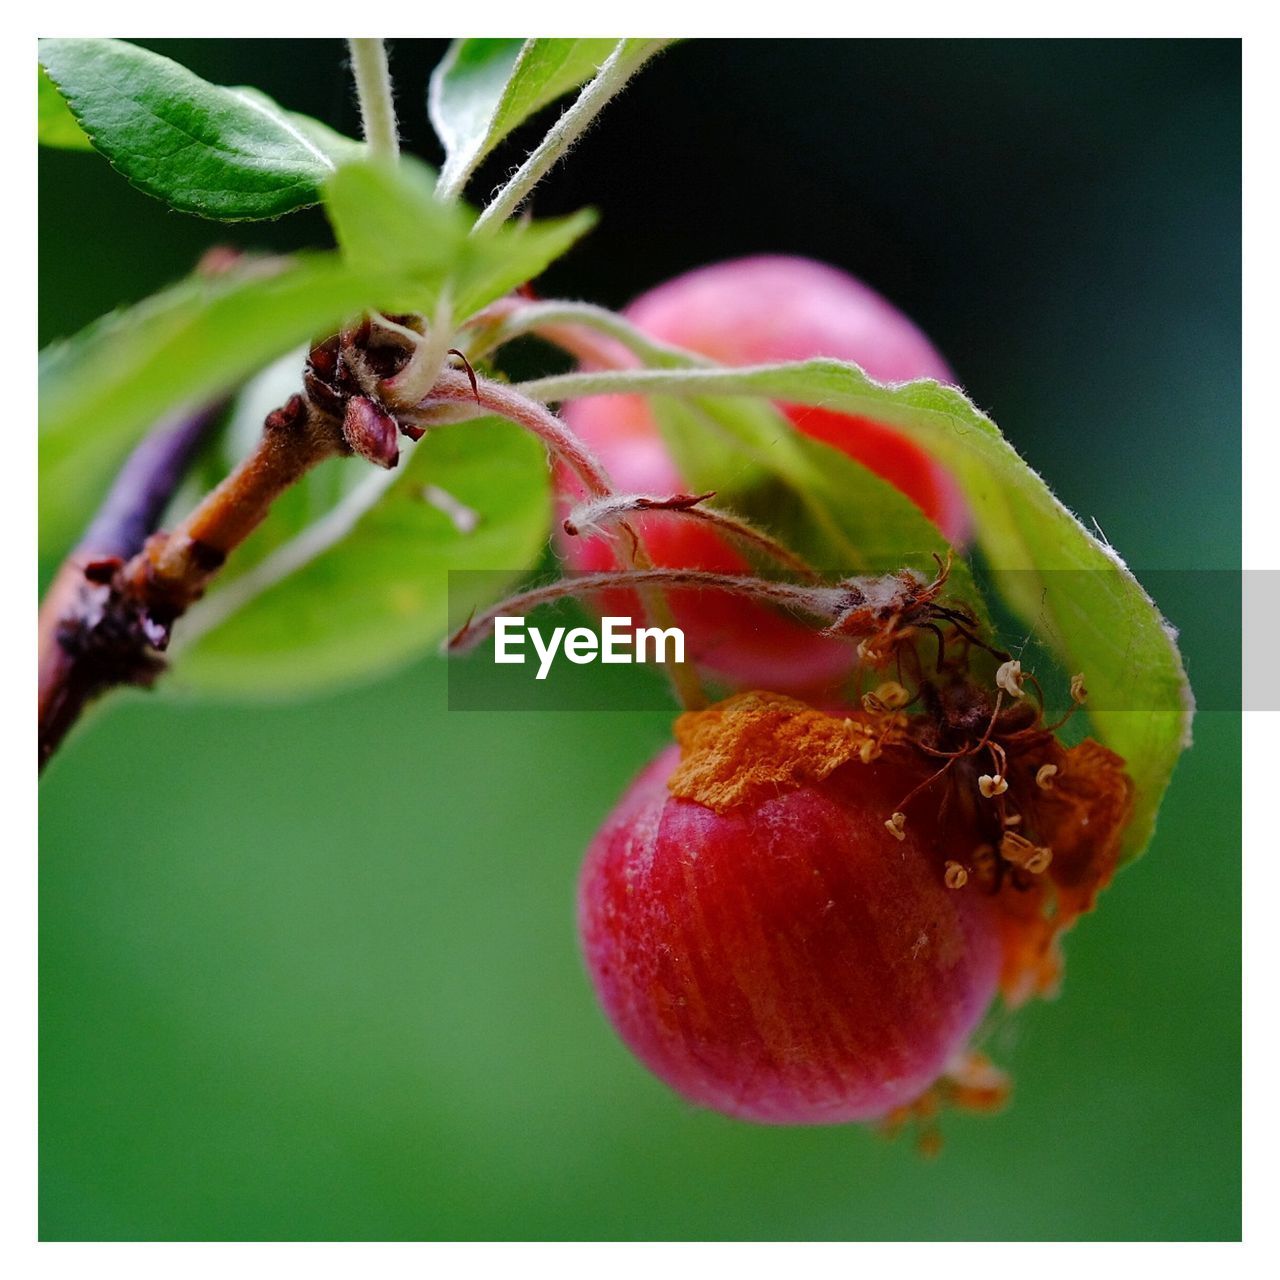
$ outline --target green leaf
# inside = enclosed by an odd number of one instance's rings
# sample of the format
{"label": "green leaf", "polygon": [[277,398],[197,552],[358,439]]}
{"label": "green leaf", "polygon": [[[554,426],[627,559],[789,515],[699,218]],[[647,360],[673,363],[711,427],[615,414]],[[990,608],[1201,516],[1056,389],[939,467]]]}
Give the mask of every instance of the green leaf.
{"label": "green leaf", "polygon": [[593,224],[596,216],[588,209],[565,218],[505,226],[484,237],[469,236],[475,215],[463,206],[438,200],[433,176],[426,166],[406,156],[395,168],[366,160],[343,164],[326,184],[326,204],[341,250],[358,268],[399,274],[415,294],[407,309],[430,313],[447,283],[455,316],[461,319],[534,276],[569,249]]}
{"label": "green leaf", "polygon": [[716,490],[716,502],[757,521],[820,569],[848,574],[883,571],[907,562],[932,569],[934,554],[944,554],[948,545],[936,526],[897,488],[838,450],[801,434],[782,413],[767,402],[706,397],[682,401],[671,397],[654,397],[653,406],[661,431],[678,464],[683,479],[695,490]]}
{"label": "green leaf", "polygon": [[513,222],[494,229],[483,237],[471,237],[458,269],[454,287],[455,315],[467,316],[522,284],[534,279],[564,254],[595,225],[598,216],[589,208],[561,218]]}
{"label": "green leaf", "polygon": [[[516,426],[494,418],[433,430],[412,452],[392,487],[343,540],[299,571],[260,595],[178,655],[168,687],[177,692],[276,698],[307,694],[343,682],[376,676],[429,650],[444,637],[448,623],[449,570],[503,570],[464,578],[473,591],[480,582],[496,596],[533,564],[546,542],[551,512],[549,479],[542,445]],[[234,573],[262,558],[261,538],[272,545],[301,526],[305,514],[277,510],[231,562],[209,601],[216,607],[217,593],[234,585]],[[437,486],[479,516],[475,528],[465,533],[423,496],[426,484]],[[480,608],[491,600],[478,597],[469,603]],[[341,465],[328,463],[316,475]]]}
{"label": "green leaf", "polygon": [[73,338],[45,349],[40,362],[40,542],[43,555],[57,555],[79,533],[127,451],[149,427],[238,388],[250,375],[293,346],[334,330],[346,319],[370,307],[393,311],[429,310],[447,280],[460,318],[539,272],[587,228],[592,215],[508,227],[482,241],[469,239],[467,212],[437,203],[417,166],[402,163],[393,173],[371,163],[344,166],[336,176],[335,217],[347,256],[315,255],[290,261],[262,261],[215,280],[192,277],[130,309],[104,317]]}
{"label": "green leaf", "polygon": [[446,151],[446,162],[440,174],[442,189],[456,194],[479,163],[512,131],[546,105],[592,78],[618,42],[611,39],[485,39],[456,40],[432,75],[428,97],[429,117]]}
{"label": "green leaf", "polygon": [[105,316],[73,338],[45,349],[39,362],[41,551],[58,553],[77,535],[128,449],[152,425],[230,392],[264,364],[299,343],[331,331],[372,302],[394,307],[406,300],[399,281],[356,269],[332,254],[256,263],[218,279],[189,278],[132,308]]}
{"label": "green leaf", "polygon": [[327,178],[325,190],[326,209],[342,253],[355,266],[366,269],[407,272],[420,279],[425,293],[435,294],[465,246],[472,221],[463,207],[442,202],[435,197],[435,178],[428,166],[406,156],[394,167],[371,159],[355,160],[343,165]]}
{"label": "green leaf", "polygon": [[341,163],[366,157],[368,152],[364,143],[339,132],[323,122],[299,112],[286,112],[267,94],[252,86],[234,86],[227,91],[252,104],[264,114],[281,114],[289,126],[297,130],[312,146],[326,157],[329,162],[320,176],[323,180]]}
{"label": "green leaf", "polygon": [[93,146],[136,187],[181,211],[221,220],[267,219],[319,202],[322,183],[341,159],[363,151],[362,145],[306,117],[288,112],[258,90],[213,86],[169,59],[122,41],[91,39],[47,39],[40,41],[40,61]]}
{"label": "green leaf", "polygon": [[[946,466],[961,486],[975,520],[978,545],[992,570],[994,586],[1010,609],[1043,639],[1068,672],[1083,672],[1090,694],[1089,715],[1102,741],[1124,758],[1137,789],[1137,807],[1126,837],[1126,856],[1137,857],[1150,839],[1159,805],[1177,760],[1189,742],[1194,703],[1174,634],[1139,583],[1110,548],[1100,542],[1062,505],[988,419],[959,390],[926,380],[895,386],[878,385],[854,365],[821,359],[793,364],[729,370],[709,369],[570,376],[526,385],[525,389],[548,399],[589,393],[594,382],[603,391],[627,390],[698,401],[708,396],[753,396],[863,416],[896,428]],[[918,548],[913,536],[903,549]],[[823,468],[834,461],[824,454]]]}
{"label": "green leaf", "polygon": [[41,145],[70,150],[92,150],[92,145],[75,119],[61,94],[49,79],[47,74],[42,67],[38,67],[38,140]]}

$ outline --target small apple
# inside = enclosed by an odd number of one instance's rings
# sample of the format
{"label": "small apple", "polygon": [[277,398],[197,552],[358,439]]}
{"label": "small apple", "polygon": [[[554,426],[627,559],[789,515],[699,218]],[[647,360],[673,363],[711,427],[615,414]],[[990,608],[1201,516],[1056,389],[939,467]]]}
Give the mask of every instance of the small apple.
{"label": "small apple", "polygon": [[[687,273],[639,297],[624,314],[650,336],[733,366],[826,356],[852,361],[881,381],[898,382],[921,378],[955,381],[944,359],[914,324],[872,289],[833,267],[799,257],[761,256],[724,262]],[[689,657],[736,688],[763,687],[812,694],[835,686],[847,675],[854,661],[848,644],[821,636],[762,605],[707,593],[671,592],[672,611],[685,632]],[[780,405],[797,429],[846,453],[893,484],[914,501],[954,545],[968,536],[968,513],[955,481],[936,462],[890,427],[871,420],[812,407]],[[564,419],[600,458],[621,491],[656,495],[688,490],[645,402],[641,397],[612,395],[579,399],[565,408]],[[713,530],[657,513],[634,520],[651,561],[659,567],[746,572],[749,564]],[[592,572],[619,567],[615,547],[601,537],[569,537],[560,531],[557,543],[570,569]],[[619,591],[599,601],[608,613],[636,616],[638,601]],[[570,503],[582,494],[565,475],[560,488]]]}

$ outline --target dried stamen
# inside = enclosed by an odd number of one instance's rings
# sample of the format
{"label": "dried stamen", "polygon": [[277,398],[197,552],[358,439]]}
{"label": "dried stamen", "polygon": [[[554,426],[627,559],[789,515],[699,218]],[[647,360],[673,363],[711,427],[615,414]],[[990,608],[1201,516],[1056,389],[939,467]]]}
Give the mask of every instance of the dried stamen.
{"label": "dried stamen", "polygon": [[903,685],[894,681],[880,683],[873,691],[864,694],[861,701],[864,708],[870,712],[882,712],[899,710],[911,701],[911,696]]}
{"label": "dried stamen", "polygon": [[998,687],[1015,699],[1023,696],[1022,684],[1025,678],[1022,672],[1020,660],[1011,659],[1001,664],[996,673],[995,682]]}
{"label": "dried stamen", "polygon": [[1052,851],[1047,847],[1035,845],[1032,841],[1012,831],[1006,831],[1002,837],[1000,847],[1001,856],[1008,862],[1033,875],[1038,875],[1047,869],[1052,859]]}

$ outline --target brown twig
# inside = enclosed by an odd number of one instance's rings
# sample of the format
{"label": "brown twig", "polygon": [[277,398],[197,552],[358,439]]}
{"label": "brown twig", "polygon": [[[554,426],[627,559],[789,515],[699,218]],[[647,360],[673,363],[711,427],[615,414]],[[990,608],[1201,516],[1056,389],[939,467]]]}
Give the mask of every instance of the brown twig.
{"label": "brown twig", "polygon": [[152,531],[214,415],[208,414],[147,438],[130,458],[80,545],[59,572],[41,607],[39,629],[39,766],[43,767],[90,701],[109,688],[124,684],[149,686],[163,668],[162,654],[174,622],[200,596],[229,553],[258,526],[277,497],[320,461],[348,451],[340,421],[296,395],[281,409],[269,415],[256,448],[170,533]]}
{"label": "brown twig", "polygon": [[38,711],[41,767],[83,709],[92,691],[85,664],[58,638],[68,618],[90,612],[108,582],[127,559],[140,551],[176,490],[198,448],[220,416],[223,406],[219,403],[175,424],[166,422],[146,436],[127,459],[97,513],[73,551],[61,565],[42,602],[38,622]]}
{"label": "brown twig", "polygon": [[202,595],[208,583],[234,548],[244,541],[263,520],[275,499],[319,462],[348,452],[340,421],[317,409],[301,396],[293,396],[285,406],[269,415],[256,448],[172,532],[153,535],[119,574],[116,589],[140,602],[166,627]]}

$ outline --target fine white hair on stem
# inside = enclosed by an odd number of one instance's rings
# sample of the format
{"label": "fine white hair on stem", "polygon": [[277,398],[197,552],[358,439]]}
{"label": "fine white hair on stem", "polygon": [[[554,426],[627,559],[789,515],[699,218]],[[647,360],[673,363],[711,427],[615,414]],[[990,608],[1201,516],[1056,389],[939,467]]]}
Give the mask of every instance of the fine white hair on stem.
{"label": "fine white hair on stem", "polygon": [[534,400],[550,403],[602,395],[635,394],[698,397],[723,395],[786,399],[787,387],[769,384],[807,370],[838,370],[850,367],[834,360],[816,359],[798,363],[782,363],[729,367],[718,366],[680,369],[662,368],[591,371],[548,376],[515,384],[521,394]]}
{"label": "fine white hair on stem", "polygon": [[620,40],[597,73],[555,123],[541,142],[484,209],[473,228],[473,234],[482,233],[488,228],[499,225],[514,213],[536,184],[572,146],[586,130],[603,107],[620,91],[639,68],[671,41],[667,40]]}
{"label": "fine white hair on stem", "polygon": [[578,536],[591,529],[605,530],[625,523],[627,517],[657,512],[676,518],[702,523],[715,529],[746,550],[762,554],[787,569],[811,581],[818,580],[818,574],[805,560],[780,542],[742,517],[724,509],[703,505],[716,495],[712,492],[699,495],[676,495],[664,497],[636,494],[617,494],[588,500],[576,506],[562,523],[568,536]]}
{"label": "fine white hair on stem", "polygon": [[[653,338],[617,313],[595,304],[566,300],[529,301],[515,296],[500,300],[474,318],[471,323],[493,322],[493,327],[484,333],[484,349],[492,349],[525,334],[534,333],[577,356],[608,367],[615,366],[619,347],[646,366],[653,368],[717,367],[714,361],[698,354]],[[591,339],[596,336],[611,340],[605,343]]]}
{"label": "fine white hair on stem", "polygon": [[[603,496],[612,492],[612,484],[604,467],[575,433],[558,417],[544,406],[509,387],[484,378],[478,378],[475,387],[464,373],[446,368],[441,371],[435,384],[419,406],[426,412],[426,421],[430,422],[430,410],[437,405],[472,403],[478,411],[501,416],[524,427],[543,441],[551,454],[574,471],[592,496]],[[410,420],[412,415],[405,413],[401,417]]]}
{"label": "fine white hair on stem", "polygon": [[[471,379],[446,368],[423,404],[423,425],[429,425],[430,415],[444,407],[467,405],[471,412],[492,412],[522,426],[542,440],[552,457],[573,469],[591,497],[602,498],[611,495],[614,487],[605,469],[576,434],[551,411],[510,388],[482,378]],[[667,672],[679,700],[687,709],[706,704],[696,673],[669,659],[666,664]],[[644,609],[663,626],[672,625],[673,620],[659,584],[651,583],[636,587]],[[631,532],[631,544],[624,557],[632,572],[649,570],[651,566],[640,540]]]}
{"label": "fine white hair on stem", "polygon": [[394,161],[398,157],[399,147],[392,87],[385,45],[382,39],[353,38],[348,41],[365,139],[372,157]]}

